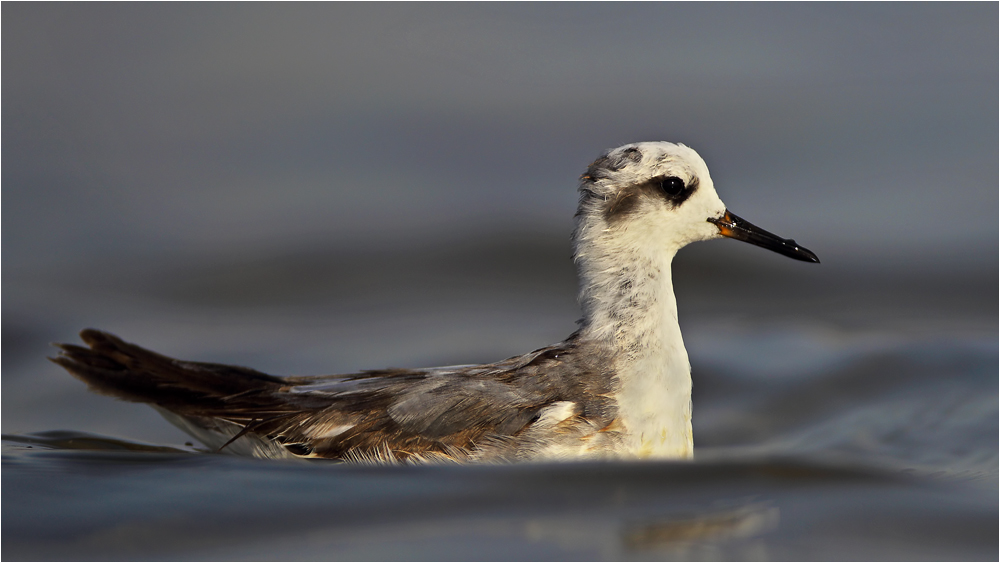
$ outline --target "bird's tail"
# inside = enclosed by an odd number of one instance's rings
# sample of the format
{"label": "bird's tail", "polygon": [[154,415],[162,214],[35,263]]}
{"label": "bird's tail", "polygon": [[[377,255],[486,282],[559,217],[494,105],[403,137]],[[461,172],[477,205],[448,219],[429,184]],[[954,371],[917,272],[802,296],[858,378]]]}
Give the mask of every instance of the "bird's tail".
{"label": "bird's tail", "polygon": [[53,344],[62,350],[58,356],[50,359],[84,382],[96,392],[129,401],[149,403],[182,415],[208,416],[233,415],[244,408],[260,412],[261,396],[268,396],[286,384],[281,378],[265,374],[248,368],[218,364],[181,361],[158,354],[122,340],[112,334],[88,328],[79,334],[88,347],[66,344]]}
{"label": "bird's tail", "polygon": [[88,347],[66,344],[54,344],[61,349],[59,356],[50,359],[86,383],[93,391],[125,400],[150,404],[169,421],[216,451],[267,458],[292,457],[283,446],[268,436],[287,419],[303,409],[317,405],[293,404],[288,393],[279,392],[289,384],[285,380],[247,368],[220,364],[182,361],[167,357],[126,342],[111,334],[87,328],[79,334]]}

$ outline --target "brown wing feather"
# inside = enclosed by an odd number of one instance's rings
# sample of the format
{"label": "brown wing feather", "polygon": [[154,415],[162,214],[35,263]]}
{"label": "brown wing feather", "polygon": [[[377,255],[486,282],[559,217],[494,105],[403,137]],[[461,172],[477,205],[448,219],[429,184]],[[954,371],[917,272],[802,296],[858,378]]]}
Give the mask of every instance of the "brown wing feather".
{"label": "brown wing feather", "polygon": [[418,370],[392,369],[334,376],[277,377],[242,367],[176,360],[136,346],[105,332],[88,329],[80,335],[89,348],[58,343],[62,353],[52,360],[89,385],[95,391],[125,400],[151,403],[184,417],[219,419],[243,426],[246,431],[280,444],[295,455],[340,459],[400,459],[463,458],[484,442],[516,438],[537,417],[540,410],[556,401],[571,400],[582,406],[581,416],[594,418],[596,424],[613,416],[604,397],[610,377],[587,366],[573,365],[575,339],[490,365]]}

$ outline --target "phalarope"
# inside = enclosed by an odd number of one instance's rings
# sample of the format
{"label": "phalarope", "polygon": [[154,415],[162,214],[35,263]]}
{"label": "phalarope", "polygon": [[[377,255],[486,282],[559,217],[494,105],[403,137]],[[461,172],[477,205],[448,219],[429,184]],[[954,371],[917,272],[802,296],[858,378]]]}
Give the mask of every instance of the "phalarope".
{"label": "phalarope", "polygon": [[573,238],[583,314],[579,330],[560,343],[491,364],[415,369],[390,369],[329,376],[277,377],[242,367],[175,360],[125,342],[111,334],[89,329],[80,334],[87,347],[63,344],[55,361],[96,391],[126,400],[149,403],[171,421],[206,445],[223,452],[269,458],[321,458],[366,462],[507,461],[595,458],[689,458],[693,455],[690,363],[682,340],[671,276],[671,261],[678,250],[691,242],[723,237],[745,241],[802,261],[820,262],[811,251],[754,226],[728,211],[718,196],[704,160],[687,145],[644,141],[607,151],[589,166],[579,185],[580,199]]}

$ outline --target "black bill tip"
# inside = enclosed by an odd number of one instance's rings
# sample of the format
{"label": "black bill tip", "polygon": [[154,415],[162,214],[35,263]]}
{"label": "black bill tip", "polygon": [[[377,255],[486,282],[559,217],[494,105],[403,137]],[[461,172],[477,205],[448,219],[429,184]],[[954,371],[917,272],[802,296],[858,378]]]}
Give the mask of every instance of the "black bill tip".
{"label": "black bill tip", "polygon": [[812,252],[805,248],[798,245],[794,240],[781,238],[731,213],[727,210],[721,218],[709,218],[708,221],[716,225],[719,229],[721,235],[739,240],[762,247],[797,260],[814,263],[820,263],[818,257]]}

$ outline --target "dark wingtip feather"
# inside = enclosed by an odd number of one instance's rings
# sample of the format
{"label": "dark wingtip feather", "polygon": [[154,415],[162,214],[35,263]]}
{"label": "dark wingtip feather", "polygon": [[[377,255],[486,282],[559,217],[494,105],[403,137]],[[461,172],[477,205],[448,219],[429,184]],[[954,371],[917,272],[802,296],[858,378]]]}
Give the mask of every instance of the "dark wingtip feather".
{"label": "dark wingtip feather", "polygon": [[91,328],[87,328],[82,330],[79,334],[80,337],[86,344],[92,348],[103,345],[121,346],[126,344],[123,340],[110,333]]}
{"label": "dark wingtip feather", "polygon": [[59,355],[48,359],[70,371],[74,375],[80,377],[79,372],[88,368],[111,369],[124,369],[124,366],[93,348],[89,348],[71,344],[59,343],[51,344],[60,349]]}
{"label": "dark wingtip feather", "polygon": [[95,392],[130,401],[153,403],[175,411],[220,407],[230,402],[229,397],[275,389],[284,383],[282,379],[242,367],[182,361],[161,355],[125,341],[112,334],[94,329],[85,329],[79,334],[87,347],[72,344],[54,343],[61,351],[55,358],[48,358],[85,383]]}

